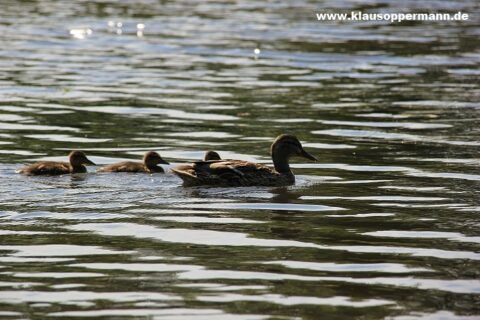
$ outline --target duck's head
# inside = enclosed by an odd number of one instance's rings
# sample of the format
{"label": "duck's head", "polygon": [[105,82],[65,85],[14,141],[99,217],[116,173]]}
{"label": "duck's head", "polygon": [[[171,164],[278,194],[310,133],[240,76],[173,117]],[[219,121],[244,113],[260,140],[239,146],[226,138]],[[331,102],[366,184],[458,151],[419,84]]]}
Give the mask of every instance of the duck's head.
{"label": "duck's head", "polygon": [[319,160],[316,157],[304,150],[300,142],[294,135],[286,134],[280,134],[274,141],[271,146],[271,154],[274,162],[284,160],[288,161],[289,158],[293,156],[298,156],[303,157],[310,160],[317,161]]}
{"label": "duck's head", "polygon": [[162,158],[157,152],[150,151],[146,153],[145,152],[143,159],[143,161],[147,167],[155,166],[159,164],[170,164]]}
{"label": "duck's head", "polygon": [[69,155],[69,161],[71,165],[75,167],[83,165],[95,165],[95,163],[94,163],[86,157],[85,153],[84,153],[81,151],[71,151]]}
{"label": "duck's head", "polygon": [[221,160],[221,158],[217,152],[213,151],[209,150],[211,151],[207,151],[204,156],[204,161],[217,160]]}

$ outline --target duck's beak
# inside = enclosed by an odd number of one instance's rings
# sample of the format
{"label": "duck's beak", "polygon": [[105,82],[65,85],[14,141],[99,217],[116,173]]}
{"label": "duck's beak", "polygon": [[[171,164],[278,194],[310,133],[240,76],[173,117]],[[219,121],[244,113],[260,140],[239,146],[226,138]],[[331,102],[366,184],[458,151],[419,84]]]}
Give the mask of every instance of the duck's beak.
{"label": "duck's beak", "polygon": [[308,159],[314,161],[320,161],[317,158],[303,149],[302,150],[300,154],[300,156]]}
{"label": "duck's beak", "polygon": [[158,163],[160,164],[164,164],[169,165],[170,163],[166,161],[162,158],[161,157]]}
{"label": "duck's beak", "polygon": [[91,165],[95,165],[95,163],[90,160],[89,159],[85,157],[83,163],[84,164]]}

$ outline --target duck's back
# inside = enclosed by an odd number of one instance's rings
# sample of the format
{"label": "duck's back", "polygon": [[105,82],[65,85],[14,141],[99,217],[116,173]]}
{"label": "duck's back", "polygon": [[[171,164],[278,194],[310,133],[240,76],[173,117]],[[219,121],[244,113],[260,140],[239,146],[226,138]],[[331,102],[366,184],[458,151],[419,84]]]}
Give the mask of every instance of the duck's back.
{"label": "duck's back", "polygon": [[293,175],[283,175],[263,165],[246,161],[238,160],[216,160],[212,161],[199,161],[189,164],[179,166],[171,170],[183,180],[186,186],[206,185],[217,186],[271,186],[288,185],[294,183],[294,179]]}
{"label": "duck's back", "polygon": [[125,162],[121,162],[104,166],[98,169],[97,171],[100,172],[132,172],[136,173],[141,172],[147,172],[147,170],[143,164],[143,163],[131,161],[123,161]]}
{"label": "duck's back", "polygon": [[29,175],[58,175],[71,173],[72,169],[69,163],[65,162],[41,161],[42,162],[37,162],[17,170],[17,174],[18,173]]}

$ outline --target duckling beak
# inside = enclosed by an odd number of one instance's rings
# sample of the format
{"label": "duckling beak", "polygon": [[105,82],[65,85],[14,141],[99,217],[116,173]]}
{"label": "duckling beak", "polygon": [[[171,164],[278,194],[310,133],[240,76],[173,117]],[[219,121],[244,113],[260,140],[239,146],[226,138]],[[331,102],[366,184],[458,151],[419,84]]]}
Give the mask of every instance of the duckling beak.
{"label": "duckling beak", "polygon": [[162,158],[161,157],[158,163],[160,164],[164,164],[169,165],[170,163],[166,161]]}
{"label": "duckling beak", "polygon": [[303,149],[302,150],[300,154],[300,156],[308,159],[314,161],[320,161],[317,158]]}
{"label": "duckling beak", "polygon": [[96,164],[90,160],[89,159],[85,157],[83,163],[83,164],[94,165]]}

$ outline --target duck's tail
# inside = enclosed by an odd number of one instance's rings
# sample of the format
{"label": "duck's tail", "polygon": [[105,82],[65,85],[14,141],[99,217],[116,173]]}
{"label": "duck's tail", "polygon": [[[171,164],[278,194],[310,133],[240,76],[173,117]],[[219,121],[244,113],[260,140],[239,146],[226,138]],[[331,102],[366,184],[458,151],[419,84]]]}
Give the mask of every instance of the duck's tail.
{"label": "duck's tail", "polygon": [[198,177],[187,171],[181,170],[182,169],[177,169],[173,168],[175,169],[171,169],[171,171],[182,179],[185,185],[194,185],[198,184]]}

